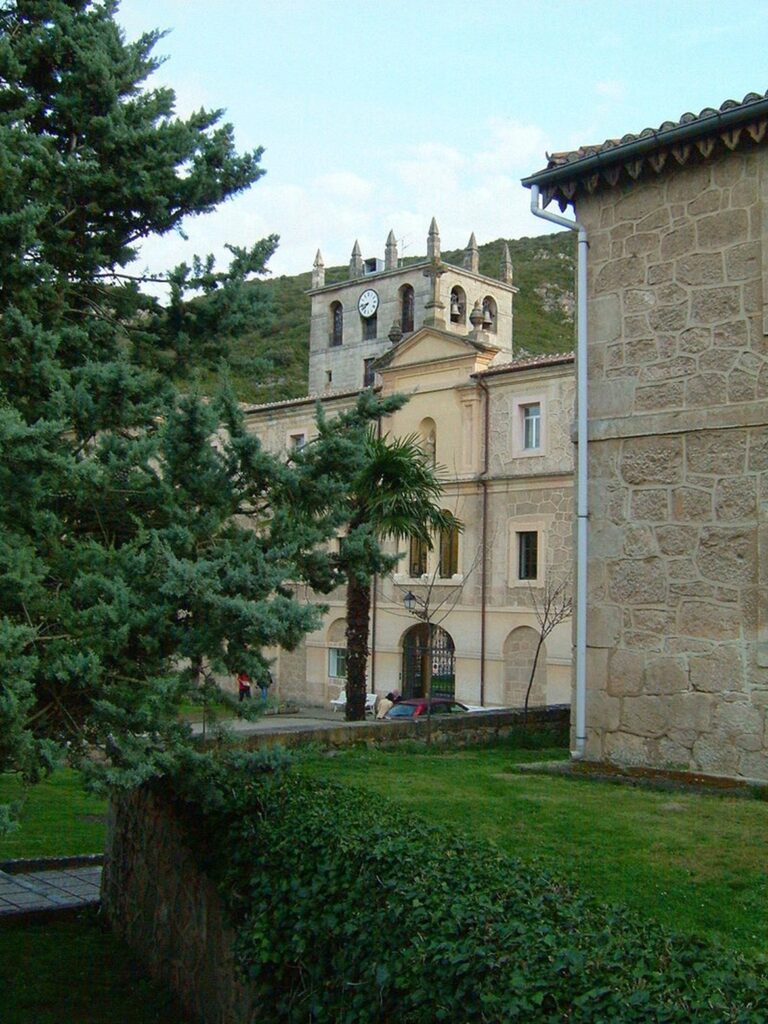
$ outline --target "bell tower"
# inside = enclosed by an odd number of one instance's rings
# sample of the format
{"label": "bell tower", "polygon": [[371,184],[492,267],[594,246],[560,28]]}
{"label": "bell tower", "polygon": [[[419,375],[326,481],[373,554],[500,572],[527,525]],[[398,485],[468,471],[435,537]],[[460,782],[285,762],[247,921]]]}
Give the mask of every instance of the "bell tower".
{"label": "bell tower", "polygon": [[514,291],[511,260],[506,245],[502,253],[499,278],[492,278],[480,273],[480,252],[473,232],[458,266],[443,260],[440,230],[433,216],[426,237],[426,258],[407,263],[401,262],[395,232],[390,230],[384,243],[384,258],[365,258],[358,240],[353,243],[346,280],[326,285],[326,268],[319,249],[312,268],[309,374],[309,392],[313,395],[356,391],[374,382],[375,360],[422,330],[462,337],[474,345],[496,351],[494,362],[505,362],[512,358],[512,311]]}

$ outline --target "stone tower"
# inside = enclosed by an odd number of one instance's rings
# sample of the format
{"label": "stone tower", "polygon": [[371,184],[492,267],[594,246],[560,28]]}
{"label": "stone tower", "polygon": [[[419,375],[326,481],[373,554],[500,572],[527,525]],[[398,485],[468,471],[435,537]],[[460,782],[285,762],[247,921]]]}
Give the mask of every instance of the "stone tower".
{"label": "stone tower", "polygon": [[501,280],[479,274],[479,252],[474,232],[469,239],[461,267],[447,263],[442,259],[440,231],[433,217],[426,237],[426,258],[400,267],[395,232],[389,231],[384,248],[384,259],[364,259],[358,240],[352,248],[348,280],[325,286],[325,267],[319,250],[312,271],[309,384],[310,394],[353,391],[373,383],[375,360],[420,331],[429,330],[462,337],[496,352],[495,363],[507,362],[512,358],[513,297],[516,290],[511,282],[511,261],[502,259]]}

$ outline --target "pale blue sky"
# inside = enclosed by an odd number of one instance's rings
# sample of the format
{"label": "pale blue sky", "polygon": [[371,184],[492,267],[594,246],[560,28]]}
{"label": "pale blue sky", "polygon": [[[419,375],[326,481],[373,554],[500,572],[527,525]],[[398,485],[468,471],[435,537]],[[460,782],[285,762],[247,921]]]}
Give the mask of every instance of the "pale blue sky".
{"label": "pale blue sky", "polygon": [[437,216],[445,248],[463,246],[473,229],[479,241],[541,233],[545,226],[528,213],[528,194],[518,179],[544,166],[546,150],[566,149],[631,132],[767,88],[768,0],[668,0],[664,3],[635,0],[528,0],[281,0],[124,0],[118,16],[130,39],[153,26],[171,30],[156,50],[169,58],[155,80],[174,87],[182,115],[200,106],[225,107],[240,149],[263,145],[266,175],[247,195],[188,225],[190,243],[174,238],[145,247],[145,260],[157,270],[192,252],[220,251],[225,240],[245,244],[274,231],[282,243],[270,266],[274,274],[308,270],[319,246],[328,265],[346,262],[356,237],[365,256],[381,255],[390,227],[410,254],[424,253],[430,217]]}

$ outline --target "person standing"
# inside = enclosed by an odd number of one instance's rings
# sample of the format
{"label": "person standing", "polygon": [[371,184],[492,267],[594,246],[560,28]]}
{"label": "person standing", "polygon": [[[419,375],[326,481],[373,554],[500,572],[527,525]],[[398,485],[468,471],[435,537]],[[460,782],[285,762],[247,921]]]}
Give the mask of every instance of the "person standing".
{"label": "person standing", "polygon": [[237,675],[237,679],[239,698],[239,702],[243,702],[243,701],[251,698],[251,682],[250,678],[246,672],[241,672]]}
{"label": "person standing", "polygon": [[274,681],[271,672],[267,670],[266,677],[260,682],[261,697],[262,703],[266,704],[268,696],[268,691],[273,685]]}

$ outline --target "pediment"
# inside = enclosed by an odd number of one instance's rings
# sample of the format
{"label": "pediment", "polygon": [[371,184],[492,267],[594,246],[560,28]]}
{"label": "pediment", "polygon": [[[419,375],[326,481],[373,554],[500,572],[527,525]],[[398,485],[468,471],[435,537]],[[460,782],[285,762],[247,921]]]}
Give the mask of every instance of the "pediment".
{"label": "pediment", "polygon": [[489,355],[496,351],[487,345],[480,345],[469,338],[456,335],[434,328],[424,327],[405,338],[379,360],[380,369],[393,369],[427,363],[432,363],[464,357],[476,359],[482,351],[487,361]]}

